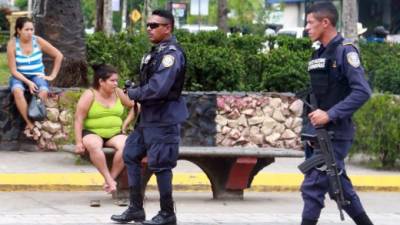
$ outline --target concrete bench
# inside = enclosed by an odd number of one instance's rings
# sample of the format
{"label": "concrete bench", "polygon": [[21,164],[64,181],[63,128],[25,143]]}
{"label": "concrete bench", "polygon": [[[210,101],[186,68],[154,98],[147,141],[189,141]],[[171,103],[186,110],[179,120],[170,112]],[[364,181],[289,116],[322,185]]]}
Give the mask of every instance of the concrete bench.
{"label": "concrete bench", "polygon": [[[297,150],[274,148],[259,148],[225,147],[213,146],[209,147],[193,146],[180,146],[179,159],[190,161],[200,167],[205,173],[210,181],[214,199],[243,199],[243,193],[244,189],[249,188],[254,178],[260,170],[274,162],[276,157],[304,157],[304,152]],[[127,196],[128,184],[126,168],[117,179],[118,185],[118,191],[112,196],[115,198],[122,198]],[[143,192],[152,174],[147,168],[147,159],[142,160],[143,176]],[[106,153],[108,164],[111,165],[114,150],[110,148],[103,148],[103,151]],[[73,146],[64,147],[64,150],[73,150]]]}

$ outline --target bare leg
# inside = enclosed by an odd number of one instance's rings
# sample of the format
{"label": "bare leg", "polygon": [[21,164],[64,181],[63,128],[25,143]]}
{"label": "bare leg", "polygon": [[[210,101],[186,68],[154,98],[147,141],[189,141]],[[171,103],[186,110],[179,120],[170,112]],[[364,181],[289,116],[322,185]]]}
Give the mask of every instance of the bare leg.
{"label": "bare leg", "polygon": [[91,161],[93,164],[98,170],[101,173],[105,180],[105,185],[104,187],[106,192],[112,192],[116,190],[116,182],[111,176],[107,166],[106,159],[104,152],[102,150],[103,144],[103,140],[98,135],[92,134],[88,134],[90,135],[86,135],[83,139],[83,143],[85,147],[88,151],[90,156]]}
{"label": "bare leg", "polygon": [[115,150],[112,167],[110,173],[114,180],[116,179],[119,174],[120,174],[124,167],[124,163],[122,157],[122,155],[125,144],[127,137],[126,135],[117,135],[112,138],[105,143],[105,146],[114,148]]}
{"label": "bare leg", "polygon": [[27,127],[30,131],[31,130],[34,128],[34,124],[29,120],[27,110],[28,112],[28,105],[24,95],[24,91],[22,89],[16,88],[13,90],[13,94],[14,98],[17,108],[25,122],[26,122],[26,129]]}

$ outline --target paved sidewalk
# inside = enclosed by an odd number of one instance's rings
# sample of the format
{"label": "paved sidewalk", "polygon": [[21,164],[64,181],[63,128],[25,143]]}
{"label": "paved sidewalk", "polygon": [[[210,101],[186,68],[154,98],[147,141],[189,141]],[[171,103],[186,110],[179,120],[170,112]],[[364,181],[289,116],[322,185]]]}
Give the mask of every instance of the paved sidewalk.
{"label": "paved sidewalk", "polygon": [[[38,191],[42,190],[53,191],[101,190],[103,180],[101,176],[91,164],[77,165],[75,156],[71,153],[59,152],[20,152],[0,151],[0,191]],[[304,160],[300,158],[276,158],[276,162],[265,168],[255,177],[250,191],[297,191],[304,176],[297,170],[297,166]],[[356,188],[360,190],[377,191],[396,191],[400,192],[400,173],[397,171],[382,171],[364,168],[359,166],[352,165],[348,165],[347,170]],[[186,191],[210,191],[210,185],[206,175],[195,165],[187,161],[180,160],[177,167],[174,171],[174,180],[175,190]],[[149,189],[155,189],[156,183],[154,177],[150,180]]]}
{"label": "paved sidewalk", "polygon": [[[303,203],[299,193],[291,192],[281,192],[263,193],[257,192],[245,193],[245,199],[240,201],[229,201],[213,200],[210,192],[175,192],[174,194],[179,225],[299,225]],[[110,219],[111,214],[119,214],[127,208],[116,206],[111,198],[103,192],[0,192],[0,225],[34,225],[38,224],[45,225],[67,224],[82,225],[95,225],[115,224]],[[374,224],[387,225],[397,225],[400,220],[400,210],[398,206],[400,199],[400,193],[394,192],[361,192],[360,196],[366,209]],[[346,214],[344,222],[340,221],[336,206],[333,201],[325,200],[326,206],[321,216],[319,225],[349,225],[354,224]],[[144,206],[149,219],[159,210],[158,193],[149,191]],[[90,207],[89,202],[94,199],[101,201],[101,207]]]}

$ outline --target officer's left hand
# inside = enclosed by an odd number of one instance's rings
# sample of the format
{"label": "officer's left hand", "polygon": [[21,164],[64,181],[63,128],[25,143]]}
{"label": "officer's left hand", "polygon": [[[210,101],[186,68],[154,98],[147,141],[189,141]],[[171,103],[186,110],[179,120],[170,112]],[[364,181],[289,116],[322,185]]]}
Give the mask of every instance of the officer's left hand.
{"label": "officer's left hand", "polygon": [[321,126],[327,124],[330,120],[329,115],[325,111],[318,109],[308,114],[308,116],[313,126]]}

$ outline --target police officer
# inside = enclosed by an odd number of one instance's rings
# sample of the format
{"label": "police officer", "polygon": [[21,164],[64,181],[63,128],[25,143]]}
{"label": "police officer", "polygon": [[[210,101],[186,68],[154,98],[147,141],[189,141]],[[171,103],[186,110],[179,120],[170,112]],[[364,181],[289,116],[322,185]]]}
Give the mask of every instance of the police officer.
{"label": "police officer", "polygon": [[149,53],[142,58],[139,86],[127,89],[128,96],[141,104],[140,120],[138,126],[129,136],[125,145],[123,158],[128,171],[128,178],[130,190],[130,204],[127,210],[120,215],[112,215],[111,220],[122,223],[143,221],[145,217],[143,206],[143,196],[141,192],[141,161],[147,154],[148,168],[156,175],[160,198],[160,211],[152,220],[142,222],[146,225],[153,225],[176,224],[172,191],[172,169],[176,166],[180,136],[180,124],[186,120],[188,114],[185,102],[181,96],[186,68],[186,59],[183,51],[172,34],[174,27],[174,17],[169,11],[161,10],[154,10],[147,21],[147,29],[148,37],[154,45]]}
{"label": "police officer", "polygon": [[[311,40],[320,42],[322,46],[313,53],[308,69],[310,75],[312,94],[315,98],[317,109],[309,113],[304,130],[308,133],[315,134],[315,126],[325,126],[327,130],[333,132],[332,143],[336,159],[340,172],[340,178],[343,188],[344,198],[350,203],[343,208],[357,225],[368,225],[372,224],[365,211],[359,199],[345,170],[344,160],[351,146],[354,134],[354,126],[351,118],[353,113],[363,105],[369,98],[371,94],[370,88],[364,77],[364,70],[360,62],[359,52],[352,44],[337,33],[336,26],[338,15],[336,8],[330,1],[312,5],[307,13],[307,21],[306,30]],[[324,204],[325,195],[329,190],[328,176],[322,167],[314,167],[306,173],[301,189],[304,206],[302,216],[302,225],[316,225]],[[305,151],[312,154],[314,149],[308,144]]]}

